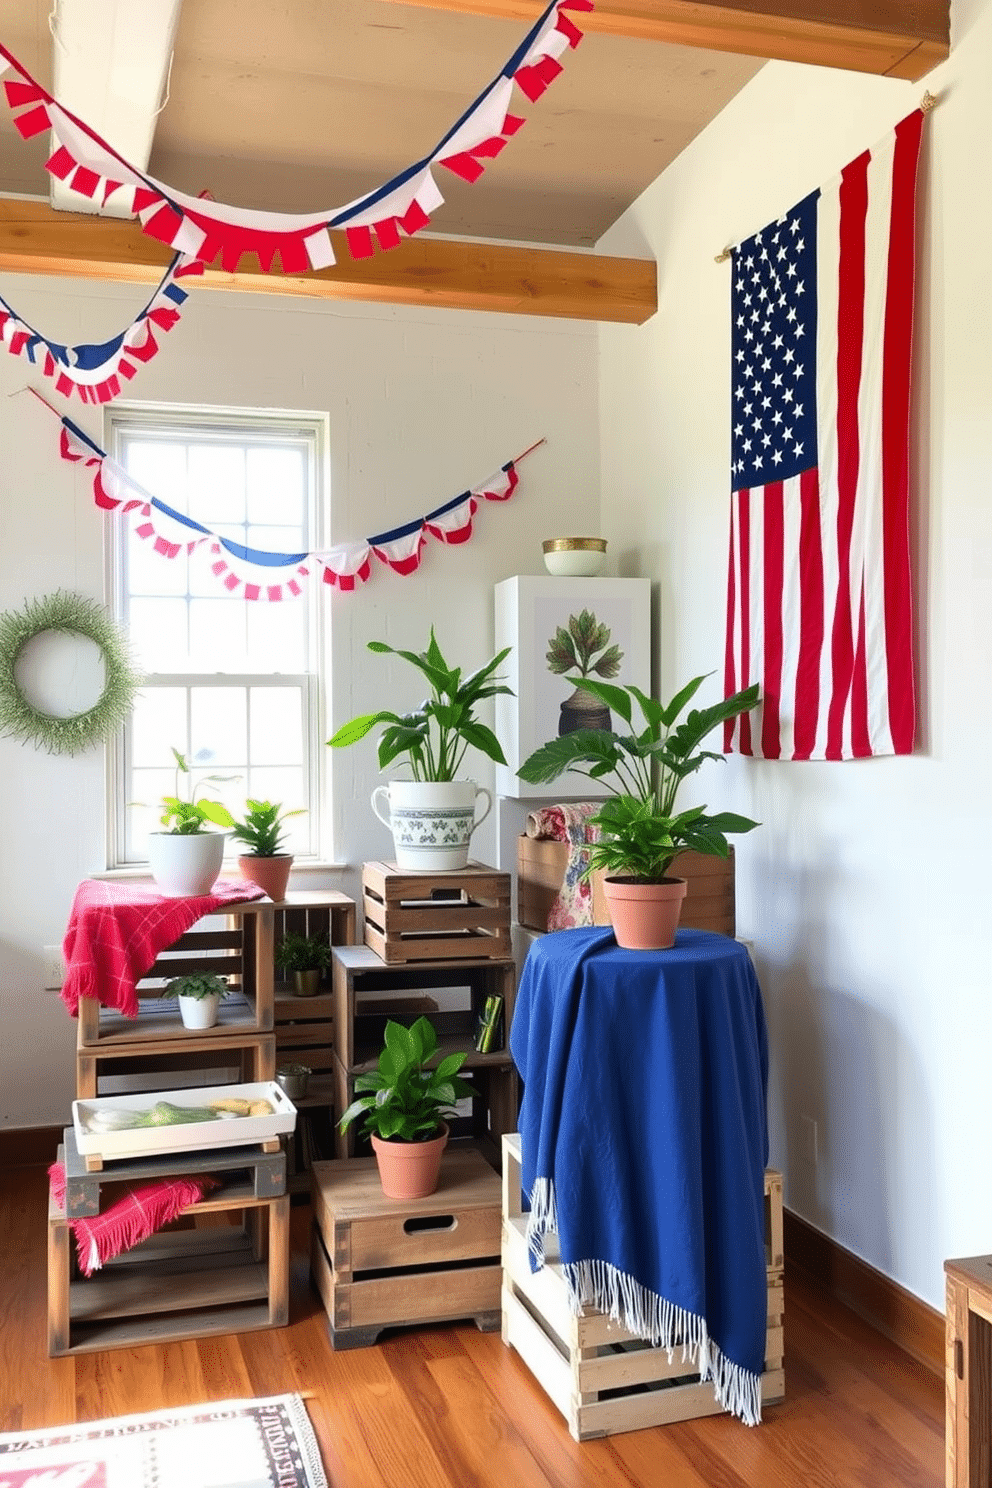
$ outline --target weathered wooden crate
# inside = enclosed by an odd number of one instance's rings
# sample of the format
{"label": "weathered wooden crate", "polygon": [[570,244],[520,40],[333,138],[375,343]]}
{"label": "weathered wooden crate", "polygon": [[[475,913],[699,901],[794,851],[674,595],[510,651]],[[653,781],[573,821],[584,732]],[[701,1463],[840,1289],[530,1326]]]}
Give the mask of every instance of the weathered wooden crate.
{"label": "weathered wooden crate", "polygon": [[67,1219],[96,1216],[100,1212],[101,1190],[123,1183],[134,1185],[162,1176],[200,1175],[207,1170],[224,1182],[227,1195],[237,1192],[254,1199],[277,1197],[286,1192],[286,1153],[276,1144],[278,1150],[265,1150],[260,1143],[241,1148],[210,1149],[176,1155],[172,1154],[126,1159],[108,1168],[94,1169],[87,1167],[86,1160],[78,1151],[74,1126],[64,1128],[63,1145],[66,1186],[64,1206]]}
{"label": "weathered wooden crate", "polygon": [[425,960],[484,958],[505,959],[510,958],[510,875],[476,863],[454,872],[405,873],[390,863],[375,861],[363,864],[363,904],[366,942],[387,965]]}
{"label": "weathered wooden crate", "polygon": [[358,1158],[313,1164],[312,1177],[311,1277],[328,1313],[331,1343],[337,1350],[371,1345],[385,1328],[472,1318],[481,1331],[496,1331],[500,1318],[500,1180],[478,1151],[446,1151],[437,1191],[424,1199],[392,1200],[383,1196],[375,1160]]}
{"label": "weathered wooden crate", "polygon": [[[65,1209],[50,1198],[48,1217],[48,1351],[50,1357],[282,1326],[288,1321],[290,1195],[255,1198],[248,1183],[240,1183],[198,1202],[177,1222],[105,1264],[94,1275],[83,1277],[76,1266],[75,1244]],[[160,1176],[181,1170],[182,1159],[163,1160]],[[210,1172],[209,1160],[200,1164],[199,1172]],[[65,1161],[65,1149],[60,1145],[57,1159]]]}
{"label": "weathered wooden crate", "polygon": [[[682,926],[735,936],[735,874],[733,848],[728,859],[685,851],[672,863],[671,874],[687,879],[687,891],[680,918]],[[570,852],[570,844],[520,835],[518,842],[517,883],[517,920],[522,925],[543,931],[548,929],[548,917],[562,883]],[[594,923],[608,926],[611,922],[601,883],[601,874],[595,874],[592,879]]]}
{"label": "weathered wooden crate", "polygon": [[[571,1437],[582,1440],[721,1413],[711,1380],[704,1383],[676,1349],[670,1362],[666,1349],[647,1344],[592,1308],[577,1316],[572,1312],[560,1263],[554,1259],[553,1245],[546,1246],[544,1267],[531,1273],[520,1193],[520,1136],[516,1133],[503,1136],[503,1267],[502,1324],[503,1342],[516,1350],[567,1422]],[[784,1320],[782,1201],[782,1175],[770,1169],[765,1173],[766,1240],[768,1299],[765,1369],[762,1379],[762,1403],[766,1405],[784,1398],[783,1338]]]}

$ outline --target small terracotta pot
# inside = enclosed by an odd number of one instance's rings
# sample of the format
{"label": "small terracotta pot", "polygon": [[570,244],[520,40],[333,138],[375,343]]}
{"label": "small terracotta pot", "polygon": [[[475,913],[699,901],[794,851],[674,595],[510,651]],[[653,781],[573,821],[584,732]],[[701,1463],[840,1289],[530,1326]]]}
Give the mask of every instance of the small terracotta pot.
{"label": "small terracotta pot", "polygon": [[603,889],[610,912],[615,937],[620,947],[638,950],[668,949],[673,945],[687,888],[686,879],[670,878],[656,884],[628,881],[607,876],[603,882]]}
{"label": "small terracotta pot", "polygon": [[251,855],[243,855],[238,858],[239,867],[243,878],[261,887],[271,900],[277,903],[285,899],[292,864],[294,860],[292,855],[280,855],[269,857],[262,857]]}
{"label": "small terracotta pot", "polygon": [[425,1197],[435,1192],[439,1179],[442,1155],[449,1136],[447,1124],[442,1123],[442,1130],[438,1137],[424,1142],[385,1141],[372,1134],[371,1143],[377,1160],[381,1186],[385,1196],[399,1200]]}

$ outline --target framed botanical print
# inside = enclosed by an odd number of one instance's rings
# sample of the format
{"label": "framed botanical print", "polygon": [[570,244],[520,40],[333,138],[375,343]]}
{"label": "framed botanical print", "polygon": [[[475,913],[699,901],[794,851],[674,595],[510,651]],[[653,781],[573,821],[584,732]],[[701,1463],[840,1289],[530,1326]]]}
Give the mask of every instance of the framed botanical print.
{"label": "framed botanical print", "polygon": [[644,579],[519,576],[502,581],[495,589],[495,646],[513,648],[501,671],[515,696],[496,698],[495,730],[508,760],[508,767],[496,766],[496,793],[514,798],[599,799],[610,793],[575,771],[550,784],[534,786],[519,780],[517,770],[535,749],[555,737],[578,728],[613,727],[608,711],[576,684],[579,677],[638,686],[650,692],[650,580]]}

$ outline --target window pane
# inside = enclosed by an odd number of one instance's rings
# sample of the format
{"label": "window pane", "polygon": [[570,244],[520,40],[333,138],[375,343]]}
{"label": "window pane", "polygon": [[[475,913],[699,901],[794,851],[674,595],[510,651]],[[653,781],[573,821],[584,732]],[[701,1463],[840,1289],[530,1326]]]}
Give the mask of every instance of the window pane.
{"label": "window pane", "polygon": [[215,599],[197,598],[190,600],[190,657],[198,670],[221,672],[243,672],[249,670],[249,660],[247,655],[244,611],[247,602],[228,597]]}
{"label": "window pane", "polygon": [[[308,610],[305,598],[277,602],[257,601],[246,604],[248,648],[253,670],[288,673],[299,673],[308,669],[307,652],[307,630]],[[307,582],[318,582],[313,578]]]}
{"label": "window pane", "polygon": [[243,776],[247,762],[247,724],[246,719],[247,693],[244,687],[204,687],[194,686],[191,690],[191,765],[206,771],[221,771],[226,774],[240,772]]}
{"label": "window pane", "polygon": [[171,751],[172,746],[185,754],[187,747],[187,692],[185,688],[151,688],[142,691],[134,705],[131,735],[131,753],[135,776],[140,771],[172,760]]}
{"label": "window pane", "polygon": [[189,575],[188,558],[185,552],[168,559],[156,552],[152,541],[140,538],[124,521],[126,580],[131,595],[151,596],[186,595]]}
{"label": "window pane", "polygon": [[191,444],[188,451],[190,516],[212,529],[219,523],[245,523],[245,457],[243,449],[226,444]]}
{"label": "window pane", "polygon": [[250,756],[253,766],[300,765],[303,760],[303,735],[302,702],[298,689],[253,687],[250,696]]}
{"label": "window pane", "polygon": [[129,474],[147,491],[182,512],[188,513],[186,477],[186,449],[184,444],[128,437],[124,445],[123,462]]}
{"label": "window pane", "polygon": [[187,669],[189,654],[187,639],[187,605],[184,599],[158,599],[139,598],[131,600],[129,618],[130,639],[138,668],[145,672],[177,672]]}
{"label": "window pane", "polygon": [[270,521],[275,513],[280,521],[301,526],[305,517],[303,497],[307,482],[303,451],[298,449],[253,447],[248,450],[247,465],[247,516],[249,521]]}

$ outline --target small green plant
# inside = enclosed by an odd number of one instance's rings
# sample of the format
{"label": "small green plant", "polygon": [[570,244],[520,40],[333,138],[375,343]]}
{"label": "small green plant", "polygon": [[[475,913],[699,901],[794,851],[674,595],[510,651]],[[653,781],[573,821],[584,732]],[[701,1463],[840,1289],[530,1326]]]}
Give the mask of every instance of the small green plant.
{"label": "small green plant", "polygon": [[482,668],[464,677],[460,668],[450,668],[439,648],[432,626],[429,645],[424,654],[395,649],[384,642],[370,641],[367,648],[376,653],[397,655],[408,661],[426,678],[432,693],[416,710],[403,716],[386,710],[359,716],[342,726],[327,742],[330,747],[344,747],[358,742],[380,723],[386,725],[378,746],[379,767],[385,769],[400,756],[406,755],[414,782],[449,782],[456,779],[466,750],[470,745],[498,764],[508,763],[494,732],[473,717],[476,704],[500,694],[513,695],[511,689],[500,684],[494,674],[509,653],[510,647],[503,649]]}
{"label": "small green plant", "polygon": [[620,670],[623,653],[617,644],[610,645],[611,629],[599,621],[590,610],[582,610],[578,616],[570,615],[567,628],[559,626],[550,641],[546,657],[549,671],[556,675],[563,675],[576,670],[582,678],[593,672],[605,679],[615,678]]}
{"label": "small green plant", "polygon": [[[207,822],[230,829],[234,824],[234,818],[221,802],[208,799],[196,800],[196,788],[192,792],[189,800],[180,796],[180,776],[188,776],[191,772],[185,755],[171,745],[176,765],[176,778],[175,795],[162,797],[163,813],[160,818],[161,825],[167,829],[171,835],[193,835],[206,831]],[[220,783],[237,777],[210,775],[205,778],[205,782]]]}
{"label": "small green plant", "polygon": [[432,1070],[427,1066],[437,1051],[437,1033],[430,1021],[422,1015],[409,1028],[392,1020],[387,1022],[384,1035],[385,1045],[379,1056],[377,1071],[357,1076],[354,1089],[370,1092],[355,1099],[340,1118],[339,1127],[343,1133],[356,1118],[365,1115],[362,1132],[384,1140],[425,1141],[436,1137],[445,1117],[454,1114],[455,1102],[474,1094],[473,1086],[456,1074],[467,1057],[467,1051],[448,1054]]}
{"label": "small green plant", "polygon": [[168,998],[188,997],[199,1001],[214,995],[222,997],[229,995],[231,989],[225,979],[213,974],[200,973],[184,975],[170,980],[162,991],[162,996]]}
{"label": "small green plant", "polygon": [[284,823],[290,817],[304,814],[303,809],[283,812],[281,805],[249,798],[246,802],[246,811],[243,819],[234,821],[232,835],[247,846],[247,856],[262,857],[285,856],[283,841],[286,829]]}
{"label": "small green plant", "polygon": [[325,971],[330,965],[332,953],[329,941],[319,936],[307,936],[297,932],[288,931],[275,948],[274,956],[276,967],[287,972],[302,972],[314,970]]}
{"label": "small green plant", "polygon": [[[753,820],[730,812],[707,814],[705,805],[675,813],[675,798],[684,778],[696,772],[706,759],[722,760],[724,755],[701,749],[700,744],[718,725],[756,707],[760,697],[757,683],[708,708],[690,711],[682,723],[677,722],[706,676],[695,677],[665,706],[635,686],[603,684],[590,678],[577,678],[577,685],[594,695],[627,725],[628,732],[600,729],[579,730],[545,743],[526,760],[517,773],[530,784],[547,783],[571,768],[596,782],[612,778],[616,788],[591,822],[600,828],[600,840],[590,846],[587,874],[602,869],[608,874],[654,883],[664,879],[675,857],[685,849],[722,857],[729,856],[728,833],[747,833],[759,824]],[[638,729],[633,720],[633,705],[636,700],[645,727]]]}

